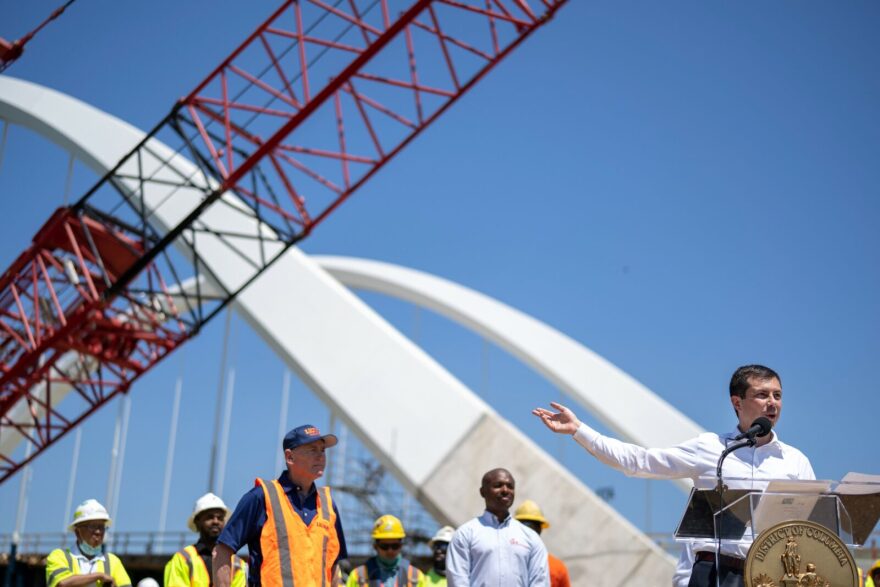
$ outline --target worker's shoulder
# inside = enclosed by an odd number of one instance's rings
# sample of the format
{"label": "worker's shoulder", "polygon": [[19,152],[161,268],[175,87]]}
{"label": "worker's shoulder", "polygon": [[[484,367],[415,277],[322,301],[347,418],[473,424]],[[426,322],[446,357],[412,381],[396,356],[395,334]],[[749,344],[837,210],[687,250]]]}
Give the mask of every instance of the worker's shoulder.
{"label": "worker's shoulder", "polygon": [[61,560],[65,560],[68,549],[62,548],[56,548],[49,553],[47,557],[47,563],[56,561]]}
{"label": "worker's shoulder", "polygon": [[[254,486],[244,493],[239,500],[238,507],[239,507],[243,504],[256,501],[261,503],[265,501],[265,494],[262,486],[255,482]],[[267,483],[274,480],[263,480]]]}
{"label": "worker's shoulder", "polygon": [[181,548],[173,553],[169,560],[169,563],[176,559],[184,563],[186,559],[192,556],[189,550],[195,546],[191,544]]}
{"label": "worker's shoulder", "polygon": [[105,555],[113,564],[117,564],[122,565],[122,562],[120,558],[115,554],[111,552],[106,552]]}

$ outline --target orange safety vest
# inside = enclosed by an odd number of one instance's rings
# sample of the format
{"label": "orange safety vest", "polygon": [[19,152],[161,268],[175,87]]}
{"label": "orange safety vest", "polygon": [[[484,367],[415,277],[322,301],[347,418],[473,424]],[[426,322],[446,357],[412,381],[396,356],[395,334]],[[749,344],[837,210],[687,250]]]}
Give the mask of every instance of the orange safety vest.
{"label": "orange safety vest", "polygon": [[262,587],[328,587],[333,585],[332,566],[341,550],[336,530],[336,518],[329,487],[320,487],[317,499],[317,514],[307,527],[294,509],[278,480],[267,481],[258,478],[255,484],[263,488],[267,519],[262,529],[260,542],[263,558],[260,573]]}

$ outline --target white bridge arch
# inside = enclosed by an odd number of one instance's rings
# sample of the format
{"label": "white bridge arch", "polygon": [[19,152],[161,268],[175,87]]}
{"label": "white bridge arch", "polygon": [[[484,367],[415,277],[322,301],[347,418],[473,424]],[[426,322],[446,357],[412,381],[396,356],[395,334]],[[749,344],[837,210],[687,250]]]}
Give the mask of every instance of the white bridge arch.
{"label": "white bridge arch", "polygon": [[[500,465],[510,468],[519,481],[519,492],[540,501],[550,517],[569,521],[547,537],[549,549],[568,561],[574,584],[613,585],[625,583],[669,584],[673,568],[669,556],[441,366],[355,296],[345,286],[374,290],[428,307],[484,335],[530,365],[591,412],[623,438],[647,446],[666,446],[701,432],[698,426],[629,376],[569,337],[493,299],[438,277],[378,262],[335,257],[311,259],[294,247],[239,296],[233,306],[298,375],[344,421],[391,472],[439,521],[459,524],[483,506],[471,486],[486,469]],[[30,83],[4,76],[0,78],[0,118],[36,131],[73,154],[101,176],[145,135],[130,125],[73,98]],[[237,267],[224,263],[230,245],[219,239],[203,253],[222,280],[235,283]],[[165,228],[176,224],[175,210],[159,207],[165,193],[148,194],[158,223]],[[157,158],[171,156],[175,168],[187,172],[193,165],[154,139],[151,146]],[[395,440],[381,423],[388,420],[387,406],[394,406],[399,424]],[[285,305],[298,310],[279,313],[277,292],[285,292]],[[205,217],[206,224],[227,222],[220,210]],[[0,439],[0,452],[11,452],[18,439]],[[602,540],[584,542],[581,535],[586,527]],[[425,429],[433,429],[431,442],[424,442]],[[344,359],[347,369],[338,369]]]}

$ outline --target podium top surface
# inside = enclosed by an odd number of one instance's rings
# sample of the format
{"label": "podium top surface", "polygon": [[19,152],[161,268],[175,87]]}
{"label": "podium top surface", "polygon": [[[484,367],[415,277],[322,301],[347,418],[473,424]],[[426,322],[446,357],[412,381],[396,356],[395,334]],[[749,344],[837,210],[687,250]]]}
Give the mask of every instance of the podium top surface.
{"label": "podium top surface", "polygon": [[767,519],[780,520],[814,519],[841,534],[851,534],[852,544],[863,545],[880,518],[880,476],[850,474],[841,481],[813,480],[724,478],[724,491],[719,493],[716,477],[697,479],[686,508],[675,534],[676,538],[697,539],[719,539],[727,541],[749,541],[759,533]]}

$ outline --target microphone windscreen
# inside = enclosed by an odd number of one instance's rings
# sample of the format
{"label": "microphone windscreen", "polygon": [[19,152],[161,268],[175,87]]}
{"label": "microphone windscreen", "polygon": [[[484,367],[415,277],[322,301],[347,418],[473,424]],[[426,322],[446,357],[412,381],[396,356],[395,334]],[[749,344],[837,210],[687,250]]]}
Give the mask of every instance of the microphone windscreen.
{"label": "microphone windscreen", "polygon": [[763,437],[767,435],[771,432],[772,428],[772,423],[768,418],[764,417],[760,417],[753,421],[752,427],[759,426],[761,430],[755,435],[758,437]]}

